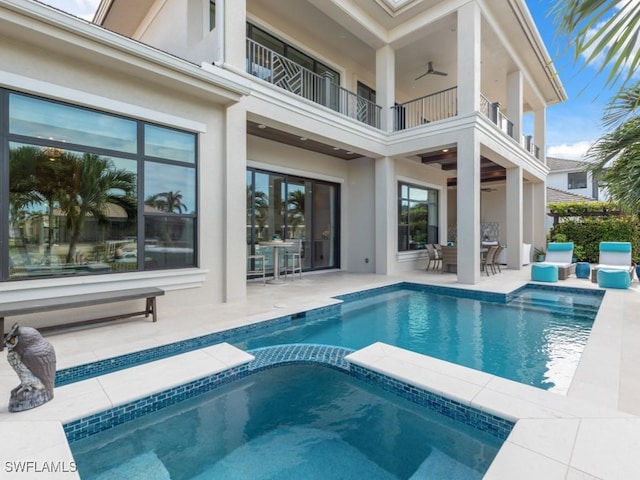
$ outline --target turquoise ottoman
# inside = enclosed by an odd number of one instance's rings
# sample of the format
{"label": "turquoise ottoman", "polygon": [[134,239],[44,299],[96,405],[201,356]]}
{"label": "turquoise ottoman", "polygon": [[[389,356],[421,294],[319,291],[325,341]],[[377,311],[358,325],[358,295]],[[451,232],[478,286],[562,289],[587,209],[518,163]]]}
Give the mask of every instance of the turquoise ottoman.
{"label": "turquoise ottoman", "polygon": [[598,269],[597,276],[598,286],[602,288],[610,288],[629,289],[631,282],[629,273],[625,270],[603,269]]}
{"label": "turquoise ottoman", "polygon": [[531,271],[531,278],[533,281],[552,282],[558,282],[558,269],[557,265],[547,264],[542,263],[532,264]]}

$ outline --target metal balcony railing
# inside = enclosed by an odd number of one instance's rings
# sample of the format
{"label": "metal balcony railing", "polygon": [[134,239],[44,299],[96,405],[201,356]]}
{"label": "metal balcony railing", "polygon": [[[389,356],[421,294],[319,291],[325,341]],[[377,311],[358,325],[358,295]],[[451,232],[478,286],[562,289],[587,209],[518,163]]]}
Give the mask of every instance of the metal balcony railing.
{"label": "metal balcony railing", "polygon": [[540,159],[540,150],[538,145],[534,144],[532,135],[524,135],[522,139],[522,144],[525,149],[526,150],[537,159]]}
{"label": "metal balcony railing", "polygon": [[481,94],[480,111],[510,137],[515,139],[514,134],[514,125],[500,110],[500,102],[490,102],[488,98]]}
{"label": "metal balcony railing", "polygon": [[402,130],[433,122],[447,118],[453,117],[457,115],[457,87],[453,87],[448,89],[416,99],[392,107],[394,122],[394,131]]}
{"label": "metal balcony railing", "polygon": [[306,68],[250,39],[247,39],[247,61],[246,68],[248,73],[288,91],[331,109],[341,114],[380,129],[380,117],[381,107],[370,101],[332,82],[331,74],[319,75]]}

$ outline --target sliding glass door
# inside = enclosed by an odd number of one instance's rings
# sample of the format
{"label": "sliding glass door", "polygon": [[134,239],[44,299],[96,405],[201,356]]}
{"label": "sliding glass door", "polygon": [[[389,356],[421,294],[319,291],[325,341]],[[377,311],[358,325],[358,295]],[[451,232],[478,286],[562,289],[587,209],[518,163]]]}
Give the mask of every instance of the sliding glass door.
{"label": "sliding glass door", "polygon": [[274,270],[270,249],[260,248],[259,242],[270,240],[276,235],[283,239],[298,239],[302,241],[302,267],[304,271],[339,267],[339,185],[331,183],[251,169],[247,173],[247,254],[261,253],[267,255],[267,269]]}

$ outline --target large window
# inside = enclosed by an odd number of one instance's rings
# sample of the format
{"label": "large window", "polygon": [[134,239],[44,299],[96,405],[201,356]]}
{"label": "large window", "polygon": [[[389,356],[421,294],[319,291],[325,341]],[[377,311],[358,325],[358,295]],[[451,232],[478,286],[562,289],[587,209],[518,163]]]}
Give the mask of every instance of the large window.
{"label": "large window", "polygon": [[263,46],[319,75],[326,73],[330,74],[332,83],[340,85],[340,74],[333,69],[296,48],[254,25],[247,23],[247,37]]}
{"label": "large window", "polygon": [[267,268],[273,270],[272,249],[260,247],[260,241],[271,240],[275,234],[284,239],[302,239],[301,265],[304,271],[339,267],[339,188],[337,184],[251,169],[247,173],[247,254],[261,253],[267,256]]}
{"label": "large window", "polygon": [[398,251],[404,251],[424,249],[428,243],[439,243],[438,194],[437,190],[400,182],[398,186],[399,197],[398,202]]}
{"label": "large window", "polygon": [[0,206],[5,213],[0,219],[1,245],[7,246],[0,251],[0,279],[7,280],[196,266],[196,135],[131,119],[0,89],[0,117],[9,120],[0,125],[0,167],[9,175],[2,179]]}
{"label": "large window", "polygon": [[574,172],[572,173],[568,173],[568,189],[580,189],[587,188],[587,172]]}

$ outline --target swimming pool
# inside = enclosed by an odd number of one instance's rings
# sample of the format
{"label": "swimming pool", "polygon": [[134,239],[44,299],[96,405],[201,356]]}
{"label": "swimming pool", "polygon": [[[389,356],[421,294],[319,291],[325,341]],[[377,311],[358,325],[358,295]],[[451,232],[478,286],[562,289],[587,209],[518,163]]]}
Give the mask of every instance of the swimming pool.
{"label": "swimming pool", "polygon": [[338,297],[345,303],[207,335],[59,371],[55,379],[58,386],[188,351],[227,341],[244,349],[287,343],[316,343],[340,346],[356,349],[380,341],[530,385],[560,393],[566,392],[588,337],[604,292],[597,290],[528,285],[508,295],[407,283],[402,283]]}
{"label": "swimming pool", "polygon": [[73,443],[71,447],[83,479],[117,478],[240,479],[303,478],[307,479],[348,478],[384,479],[453,478],[477,479],[482,477],[505,439],[445,416],[363,382],[345,372],[314,365],[286,365],[259,371],[210,392]]}
{"label": "swimming pool", "polygon": [[566,393],[587,340],[601,300],[601,296],[583,292],[526,288],[509,297],[505,302],[481,300],[440,294],[411,286],[391,289],[384,289],[372,295],[359,294],[326,314],[275,325],[228,340],[236,346],[248,350],[271,345],[297,343],[309,343],[335,345],[358,350],[379,341],[547,390]]}

